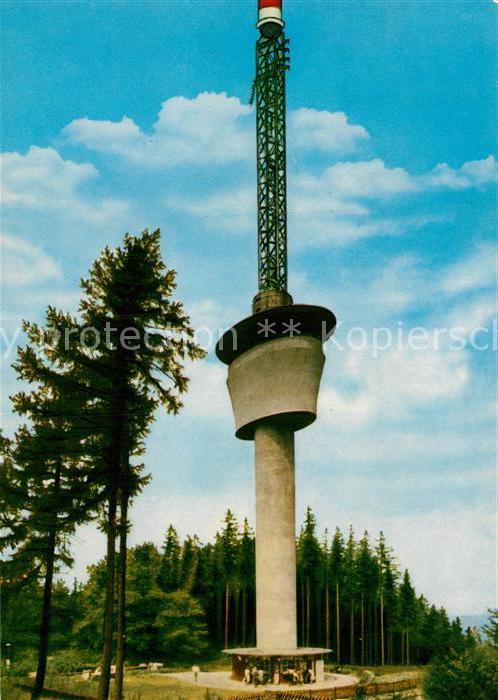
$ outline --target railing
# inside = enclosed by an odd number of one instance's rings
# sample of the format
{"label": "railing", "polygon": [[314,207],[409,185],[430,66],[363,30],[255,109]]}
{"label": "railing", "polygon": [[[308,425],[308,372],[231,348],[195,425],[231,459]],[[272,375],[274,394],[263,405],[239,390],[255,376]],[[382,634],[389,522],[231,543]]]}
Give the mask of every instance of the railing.
{"label": "railing", "polygon": [[366,697],[375,697],[381,695],[398,693],[407,690],[417,689],[419,683],[414,679],[406,679],[393,682],[375,683],[360,686],[358,684],[327,689],[291,690],[273,690],[261,691],[260,693],[248,695],[246,694],[232,696],[226,700],[271,700],[336,700],[344,698],[353,698],[360,688]]}

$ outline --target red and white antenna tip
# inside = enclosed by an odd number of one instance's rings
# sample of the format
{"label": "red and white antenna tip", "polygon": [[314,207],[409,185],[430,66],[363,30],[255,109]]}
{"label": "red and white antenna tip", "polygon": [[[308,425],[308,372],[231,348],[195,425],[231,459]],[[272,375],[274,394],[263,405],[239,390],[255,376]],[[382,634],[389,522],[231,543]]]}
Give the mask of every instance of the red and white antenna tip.
{"label": "red and white antenna tip", "polygon": [[282,0],[258,0],[258,27],[262,36],[269,38],[275,38],[281,33],[284,25],[282,18]]}

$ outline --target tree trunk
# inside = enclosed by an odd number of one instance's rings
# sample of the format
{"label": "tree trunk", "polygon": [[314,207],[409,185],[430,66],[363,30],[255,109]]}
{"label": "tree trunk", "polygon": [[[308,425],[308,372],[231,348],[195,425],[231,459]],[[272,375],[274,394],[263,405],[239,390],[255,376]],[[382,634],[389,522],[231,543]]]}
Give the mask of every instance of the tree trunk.
{"label": "tree trunk", "polygon": [[362,592],[361,599],[361,665],[364,666],[365,664],[365,622],[364,599],[364,595]]}
{"label": "tree trunk", "polygon": [[350,664],[354,665],[355,656],[354,649],[355,645],[354,640],[354,607],[353,600],[351,600],[350,626]]}
{"label": "tree trunk", "polygon": [[305,623],[306,625],[305,618],[305,592],[304,579],[301,584],[301,634],[302,646],[305,646],[305,628],[306,630]]}
{"label": "tree trunk", "polygon": [[110,668],[112,656],[113,623],[114,613],[115,583],[115,562],[116,518],[117,500],[116,487],[112,486],[109,497],[107,531],[106,572],[106,590],[104,608],[103,637],[103,650],[101,664],[101,675],[99,680],[98,693],[98,700],[107,700],[109,694],[110,680]]}
{"label": "tree trunk", "polygon": [[340,611],[339,588],[339,584],[337,581],[336,586],[336,648],[337,646],[336,653],[336,660],[339,664],[340,660]]}
{"label": "tree trunk", "polygon": [[126,650],[126,581],[127,559],[127,528],[128,496],[127,489],[123,488],[121,492],[120,515],[119,552],[117,574],[117,629],[116,652],[116,674],[114,692],[114,696],[115,700],[121,700],[123,696],[124,674],[124,666]]}
{"label": "tree trunk", "polygon": [[381,589],[380,604],[380,622],[381,644],[381,665],[383,666],[385,663],[385,651],[384,628],[384,601],[383,592]]}
{"label": "tree trunk", "polygon": [[55,551],[55,532],[50,534],[49,539],[49,545],[46,557],[46,570],[40,630],[37,668],[35,681],[32,693],[32,699],[41,697],[46,673],[51,610],[52,598],[52,591]]}
{"label": "tree trunk", "polygon": [[326,583],[325,594],[325,603],[326,613],[325,617],[326,633],[326,637],[325,644],[326,648],[330,648],[330,611],[329,588],[328,583]]}
{"label": "tree trunk", "polygon": [[235,647],[239,642],[240,616],[240,591],[238,588],[235,593],[235,600],[234,621],[234,625],[233,640]]}
{"label": "tree trunk", "polygon": [[224,644],[226,650],[228,647],[228,636],[229,614],[229,586],[227,581],[225,588],[225,613],[224,636]]}
{"label": "tree trunk", "polygon": [[410,652],[409,635],[409,631],[407,631],[406,634],[406,665],[409,665],[410,663]]}
{"label": "tree trunk", "polygon": [[[36,670],[36,674],[35,681],[31,695],[32,699],[41,697],[45,680],[45,675],[47,670],[48,641],[50,633],[50,615],[52,608],[52,586],[54,579],[55,545],[57,536],[56,524],[54,525],[49,533],[47,545],[45,580],[43,588],[43,600],[40,629],[40,639],[38,649],[38,664]],[[54,479],[54,496],[57,497],[60,491],[61,479],[61,464],[57,463]]]}
{"label": "tree trunk", "polygon": [[246,646],[247,632],[247,591],[244,585],[242,592],[242,646],[244,647]]}
{"label": "tree trunk", "polygon": [[[56,540],[56,524],[50,531],[48,536],[46,556],[46,568],[41,619],[39,640],[38,659],[36,675],[31,697],[33,699],[41,697],[43,690],[47,665],[48,646],[50,629],[50,621],[52,602],[52,592],[54,568]],[[58,496],[60,490],[61,474],[61,464],[57,463],[54,479],[54,497]]]}
{"label": "tree trunk", "polygon": [[113,390],[112,410],[110,415],[113,427],[112,438],[109,448],[108,477],[109,481],[108,520],[106,524],[107,536],[106,567],[106,590],[104,608],[103,635],[103,647],[101,663],[101,672],[97,696],[98,700],[108,700],[110,684],[110,669],[112,658],[114,609],[115,597],[115,585],[117,517],[117,502],[120,489],[123,485],[123,465],[128,465],[128,457],[125,430],[126,403],[125,398],[126,378],[126,359],[123,353],[123,349],[118,343],[118,349],[116,357],[116,372],[119,379]]}
{"label": "tree trunk", "polygon": [[308,576],[306,583],[306,646],[309,647],[310,643],[310,582]]}

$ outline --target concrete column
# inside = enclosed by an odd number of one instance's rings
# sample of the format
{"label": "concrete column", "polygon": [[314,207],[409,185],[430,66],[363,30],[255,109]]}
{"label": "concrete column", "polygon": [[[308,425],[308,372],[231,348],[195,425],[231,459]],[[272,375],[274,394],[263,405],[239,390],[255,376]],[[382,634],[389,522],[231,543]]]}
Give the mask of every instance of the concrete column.
{"label": "concrete column", "polygon": [[257,647],[266,651],[297,648],[296,591],[295,510],[294,432],[290,430],[265,423],[257,425],[255,432],[256,535],[256,615]]}

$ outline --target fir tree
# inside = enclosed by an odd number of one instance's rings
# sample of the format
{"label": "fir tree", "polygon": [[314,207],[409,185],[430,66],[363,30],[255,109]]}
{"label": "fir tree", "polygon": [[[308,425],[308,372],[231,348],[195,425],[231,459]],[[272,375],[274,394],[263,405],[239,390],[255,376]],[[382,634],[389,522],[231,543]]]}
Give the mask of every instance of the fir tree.
{"label": "fir tree", "polygon": [[[103,524],[107,538],[107,585],[103,619],[103,651],[98,695],[100,700],[108,698],[112,647],[116,561],[115,544],[119,526],[120,540],[118,621],[116,695],[121,698],[124,651],[124,613],[127,517],[129,499],[144,486],[136,459],[143,453],[143,442],[154,416],[155,409],[162,405],[170,413],[176,413],[181,407],[180,397],[188,385],[184,363],[204,355],[193,341],[193,332],[179,302],[170,300],[175,288],[175,271],[166,268],[161,259],[159,230],[151,234],[145,231],[140,237],[126,236],[122,247],[112,250],[107,247],[93,266],[87,279],[81,282],[84,293],[79,309],[80,322],[50,308],[46,319],[59,341],[45,349],[45,355],[52,364],[49,375],[54,384],[60,375],[73,378],[73,394],[87,398],[89,421],[100,449],[102,470],[100,481],[105,493],[106,515]],[[46,334],[33,323],[27,329],[30,340],[42,346]],[[75,333],[64,333],[69,326]]]}
{"label": "fir tree", "polygon": [[386,598],[392,604],[393,602],[395,583],[393,579],[393,574],[392,551],[387,547],[383,531],[380,531],[376,549],[376,556],[378,565],[379,585],[379,605],[380,635],[380,655],[381,665],[385,665],[386,651]]}
{"label": "fir tree", "polygon": [[242,599],[242,608],[241,615],[242,619],[241,630],[241,643],[244,648],[248,642],[248,618],[249,614],[254,615],[254,610],[253,606],[249,607],[254,600],[255,588],[255,545],[254,534],[249,526],[247,519],[244,519],[236,563],[237,577],[240,583],[240,587]]}
{"label": "fir tree", "polygon": [[322,560],[322,553],[320,545],[316,537],[316,519],[310,507],[308,507],[297,545],[297,557],[298,579],[300,583],[301,595],[301,618],[303,645],[310,646],[311,625],[312,592],[318,581]]}
{"label": "fir tree", "polygon": [[341,656],[341,594],[344,581],[344,539],[342,533],[339,528],[336,528],[328,559],[328,575],[330,583],[334,590],[335,606],[335,632],[336,662],[340,664]]}
{"label": "fir tree", "polygon": [[349,642],[350,646],[349,653],[349,660],[350,664],[355,664],[355,615],[356,599],[358,591],[358,587],[357,574],[355,565],[356,553],[356,544],[352,525],[349,525],[348,537],[345,549],[344,558],[344,567],[345,571],[344,586],[347,603],[347,607],[349,614]]}
{"label": "fir tree", "polygon": [[160,575],[160,584],[162,589],[166,592],[171,592],[177,590],[179,585],[179,578],[180,558],[181,548],[178,534],[174,527],[170,524],[168,528],[163,548]]}
{"label": "fir tree", "polygon": [[187,536],[182,546],[180,563],[179,584],[179,588],[190,594],[194,586],[197,573],[199,550],[199,539],[195,536]]}
{"label": "fir tree", "polygon": [[231,594],[235,584],[237,571],[236,569],[238,546],[238,533],[239,529],[237,521],[231,510],[227,510],[224,520],[224,526],[221,532],[217,534],[216,542],[217,564],[220,577],[218,588],[219,592],[223,591],[223,603],[221,603],[221,596],[218,597],[219,614],[224,610],[223,623],[223,628],[224,632],[223,636],[225,648],[228,648],[230,623],[230,606]]}
{"label": "fir tree", "polygon": [[484,636],[487,642],[494,647],[498,647],[498,609],[488,609],[488,619],[486,623],[483,628]]}
{"label": "fir tree", "polygon": [[366,665],[367,643],[372,636],[369,626],[371,619],[371,610],[375,604],[378,582],[378,573],[377,564],[373,557],[370,547],[368,532],[366,530],[360,541],[357,549],[355,561],[357,583],[360,594],[360,635],[361,665]]}
{"label": "fir tree", "polygon": [[[12,556],[5,565],[10,579],[30,577],[34,574],[43,576],[44,584],[38,647],[38,660],[32,698],[40,697],[43,690],[47,666],[54,577],[59,561],[68,566],[71,562],[68,547],[69,539],[76,527],[92,517],[99,499],[94,484],[95,468],[83,458],[85,431],[71,413],[76,409],[70,396],[63,396],[46,380],[42,389],[34,389],[31,393],[21,392],[13,397],[13,406],[18,413],[31,419],[33,428],[21,427],[14,441],[2,440],[4,458],[0,481],[3,510],[2,523],[5,529],[0,548],[10,548]],[[32,348],[19,349],[16,369],[19,377],[30,381],[41,380],[45,367]]]}
{"label": "fir tree", "polygon": [[406,569],[399,590],[400,619],[401,633],[401,663],[410,664],[410,635],[414,632],[417,616],[417,600],[415,592],[411,584],[409,573]]}

